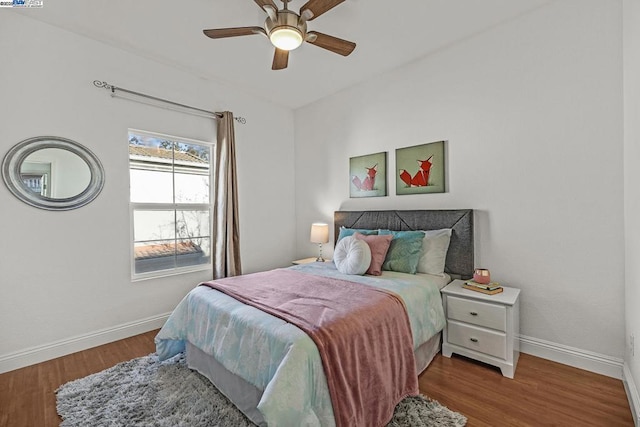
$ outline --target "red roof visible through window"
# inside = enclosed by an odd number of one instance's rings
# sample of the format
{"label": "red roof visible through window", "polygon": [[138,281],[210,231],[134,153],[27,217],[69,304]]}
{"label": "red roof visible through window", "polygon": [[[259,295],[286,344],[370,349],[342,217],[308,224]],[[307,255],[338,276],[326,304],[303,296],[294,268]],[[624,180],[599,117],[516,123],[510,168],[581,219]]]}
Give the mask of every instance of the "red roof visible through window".
{"label": "red roof visible through window", "polygon": [[202,250],[196,243],[189,241],[187,242],[178,242],[174,247],[173,243],[147,245],[143,246],[135,246],[134,251],[136,260],[172,256],[177,253],[177,255],[184,255],[202,253]]}
{"label": "red roof visible through window", "polygon": [[136,155],[145,157],[165,159],[174,159],[177,161],[186,161],[190,162],[208,164],[208,161],[187,152],[174,150],[174,155],[172,155],[172,150],[159,147],[152,147],[129,145],[129,151],[130,155]]}

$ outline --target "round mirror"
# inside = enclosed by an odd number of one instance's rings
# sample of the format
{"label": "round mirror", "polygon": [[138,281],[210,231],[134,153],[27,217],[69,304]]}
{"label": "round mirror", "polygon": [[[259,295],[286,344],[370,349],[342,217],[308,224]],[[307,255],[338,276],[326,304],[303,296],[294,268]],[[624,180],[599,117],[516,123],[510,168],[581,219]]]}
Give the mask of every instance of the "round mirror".
{"label": "round mirror", "polygon": [[90,150],[71,140],[58,137],[44,136],[25,140],[17,144],[6,154],[2,166],[3,179],[11,192],[22,201],[39,208],[53,210],[67,210],[81,207],[95,199],[104,186],[104,171],[98,159]]}

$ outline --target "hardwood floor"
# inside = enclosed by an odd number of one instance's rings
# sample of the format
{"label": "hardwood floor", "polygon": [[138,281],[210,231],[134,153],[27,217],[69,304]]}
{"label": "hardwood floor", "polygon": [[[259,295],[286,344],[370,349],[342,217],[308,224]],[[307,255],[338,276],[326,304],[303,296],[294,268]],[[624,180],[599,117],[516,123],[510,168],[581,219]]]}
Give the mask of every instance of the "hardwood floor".
{"label": "hardwood floor", "polygon": [[534,426],[634,426],[633,419],[622,381],[521,353],[514,379],[503,378],[499,369],[454,354],[451,359],[438,355],[419,379],[421,392],[451,409],[464,414],[468,419],[468,427]]}
{"label": "hardwood floor", "polygon": [[[622,382],[617,380],[531,356],[522,354],[513,380],[502,377],[498,369],[458,356],[449,359],[438,355],[429,367],[420,377],[420,391],[468,417],[468,427],[483,426],[633,426],[633,421]],[[60,420],[56,411],[55,390],[64,383],[105,369],[123,361],[149,354],[155,350],[153,339],[157,331],[147,333],[0,375],[0,427],[59,426]]]}
{"label": "hardwood floor", "polygon": [[9,372],[0,375],[0,427],[48,427],[59,426],[61,419],[57,416],[55,391],[58,387],[66,382],[99,372],[120,362],[146,355],[155,351],[154,338],[158,330],[129,338]]}

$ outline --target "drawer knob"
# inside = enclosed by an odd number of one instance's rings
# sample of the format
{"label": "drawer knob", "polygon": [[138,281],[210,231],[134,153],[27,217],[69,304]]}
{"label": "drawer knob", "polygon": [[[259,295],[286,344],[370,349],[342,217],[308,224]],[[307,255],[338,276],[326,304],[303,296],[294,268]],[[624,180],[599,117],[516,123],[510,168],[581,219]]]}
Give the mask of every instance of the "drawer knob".
{"label": "drawer knob", "polygon": [[471,341],[475,343],[479,342],[478,341],[478,339],[476,338],[470,338],[470,342]]}
{"label": "drawer knob", "polygon": [[478,314],[477,312],[470,312],[470,315],[475,316],[479,315]]}

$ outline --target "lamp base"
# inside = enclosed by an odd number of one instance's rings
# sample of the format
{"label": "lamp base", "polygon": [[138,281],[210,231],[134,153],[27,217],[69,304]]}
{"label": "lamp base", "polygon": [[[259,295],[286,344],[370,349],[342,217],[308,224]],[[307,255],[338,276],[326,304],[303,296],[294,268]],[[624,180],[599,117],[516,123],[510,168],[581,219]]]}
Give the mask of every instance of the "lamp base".
{"label": "lamp base", "polygon": [[325,262],[325,260],[322,255],[322,243],[320,243],[318,244],[319,248],[319,254],[317,258],[316,257],[316,262]]}

